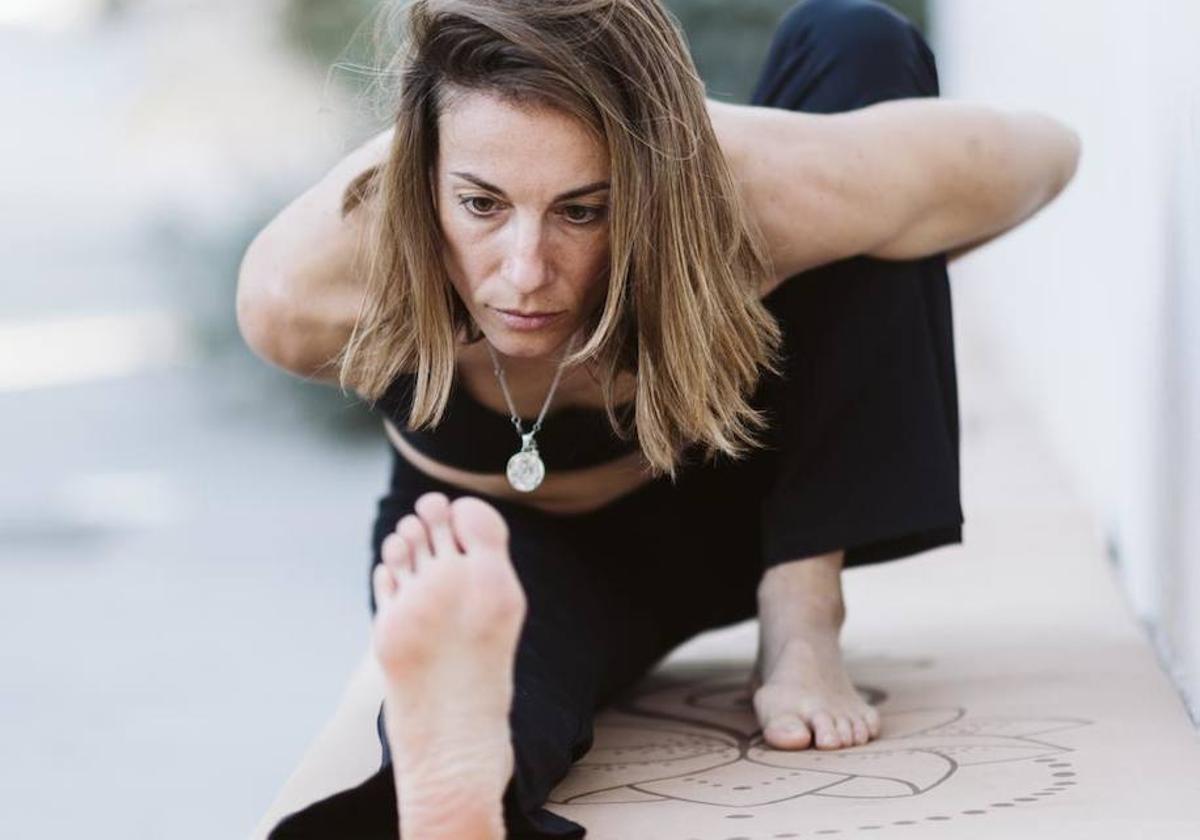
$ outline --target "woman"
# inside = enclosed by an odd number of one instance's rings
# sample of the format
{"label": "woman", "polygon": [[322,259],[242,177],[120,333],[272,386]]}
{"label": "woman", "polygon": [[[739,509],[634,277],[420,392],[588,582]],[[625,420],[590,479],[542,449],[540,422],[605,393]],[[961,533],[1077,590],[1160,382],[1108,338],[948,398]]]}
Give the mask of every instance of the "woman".
{"label": "woman", "polygon": [[1016,225],[1054,197],[1072,177],[1079,150],[1074,133],[1047,117],[938,101],[934,57],[912,25],[872,0],[807,0],[781,21],[751,107],[707,103],[681,36],[657,0],[416,0],[407,7],[409,43],[387,75],[400,80],[394,128],[352,155],[261,232],[244,259],[238,305],[243,334],[260,355],[298,374],[350,386],[382,412],[395,463],[390,490],[378,507],[373,572],[374,646],[389,683],[379,725],[386,758],[376,777],[287,818],[271,836],[404,836],[417,838],[582,837],[583,828],[542,808],[551,789],[590,746],[592,714],[697,632],[758,616],[761,630],[752,697],[767,742],[777,749],[838,749],[877,737],[880,716],[855,693],[840,658],[841,568],[892,559],[961,540],[956,392],[945,251],[963,251]]}

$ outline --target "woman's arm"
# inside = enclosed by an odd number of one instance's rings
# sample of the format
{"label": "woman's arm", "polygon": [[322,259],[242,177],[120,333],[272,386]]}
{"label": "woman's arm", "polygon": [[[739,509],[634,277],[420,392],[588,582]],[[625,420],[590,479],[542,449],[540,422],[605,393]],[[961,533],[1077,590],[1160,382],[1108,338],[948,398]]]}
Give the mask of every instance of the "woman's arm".
{"label": "woman's arm", "polygon": [[1013,112],[935,98],[892,100],[853,111],[827,115],[709,102],[713,125],[749,208],[765,235],[778,282],[801,271],[856,254],[900,260],[953,251],[956,256],[1017,225],[1055,197],[1073,177],[1081,149],[1078,134],[1054,119],[1035,112]]}
{"label": "woman's arm", "polygon": [[253,240],[243,258],[239,271],[237,294],[237,320],[246,343],[263,359],[302,377],[334,384],[338,383],[338,369],[332,362],[347,342],[358,316],[363,290],[359,243],[371,207],[367,202],[360,205],[344,218],[340,215],[345,188],[363,171],[384,161],[390,145],[392,130],[379,134],[341,160],[323,179],[289,204]]}

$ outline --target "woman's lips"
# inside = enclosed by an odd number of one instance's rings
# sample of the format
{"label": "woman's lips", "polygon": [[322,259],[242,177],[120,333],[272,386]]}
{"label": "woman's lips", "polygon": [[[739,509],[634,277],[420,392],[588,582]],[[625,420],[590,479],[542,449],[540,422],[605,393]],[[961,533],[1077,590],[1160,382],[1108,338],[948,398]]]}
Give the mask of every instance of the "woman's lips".
{"label": "woman's lips", "polygon": [[536,330],[541,329],[548,325],[565,313],[561,312],[540,312],[525,314],[515,311],[495,309],[502,320],[509,328],[521,331]]}

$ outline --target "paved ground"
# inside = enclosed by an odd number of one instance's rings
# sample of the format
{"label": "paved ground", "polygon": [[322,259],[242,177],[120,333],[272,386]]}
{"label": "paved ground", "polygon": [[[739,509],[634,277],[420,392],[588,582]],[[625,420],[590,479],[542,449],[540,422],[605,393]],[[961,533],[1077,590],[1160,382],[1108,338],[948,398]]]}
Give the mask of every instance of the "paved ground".
{"label": "paved ground", "polygon": [[367,539],[373,496],[385,478],[383,444],[343,445],[296,422],[240,418],[220,396],[215,370],[200,369],[0,398],[7,444],[4,461],[7,530],[0,537],[0,736],[7,759],[0,768],[0,835],[7,837],[213,838],[243,835],[331,708],[362,644],[365,632]]}

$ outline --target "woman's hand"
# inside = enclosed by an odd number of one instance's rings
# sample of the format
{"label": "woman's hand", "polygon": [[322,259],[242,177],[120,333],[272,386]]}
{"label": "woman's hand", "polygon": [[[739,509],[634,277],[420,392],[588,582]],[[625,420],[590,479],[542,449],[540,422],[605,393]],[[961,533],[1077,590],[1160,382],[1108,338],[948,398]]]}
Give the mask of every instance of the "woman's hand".
{"label": "woman's hand", "polygon": [[957,255],[1017,225],[1053,199],[1073,177],[1080,153],[1079,135],[1055,119],[1035,112],[1013,112],[937,98],[892,100],[849,112],[823,115],[774,108],[708,103],[714,126],[748,208],[765,235],[777,283],[803,270],[858,254],[902,261],[952,251]]}

